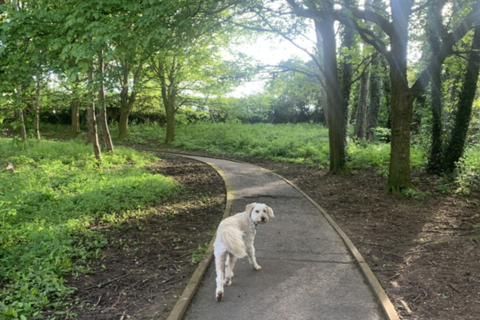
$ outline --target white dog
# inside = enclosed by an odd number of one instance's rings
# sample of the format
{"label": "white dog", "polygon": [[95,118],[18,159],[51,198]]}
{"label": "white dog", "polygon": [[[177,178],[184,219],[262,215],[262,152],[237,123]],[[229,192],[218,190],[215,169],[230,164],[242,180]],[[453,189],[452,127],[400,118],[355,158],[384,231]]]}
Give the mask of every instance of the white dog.
{"label": "white dog", "polygon": [[255,236],[258,225],[267,223],[270,217],[274,217],[273,210],[264,204],[253,203],[246,206],[246,211],[227,218],[221,222],[218,229],[214,246],[215,263],[217,276],[216,281],[216,300],[220,302],[222,300],[224,292],[224,285],[230,286],[233,275],[233,269],[237,259],[248,255],[249,261],[254,270],[260,270],[262,267],[257,264],[255,256],[254,241]]}

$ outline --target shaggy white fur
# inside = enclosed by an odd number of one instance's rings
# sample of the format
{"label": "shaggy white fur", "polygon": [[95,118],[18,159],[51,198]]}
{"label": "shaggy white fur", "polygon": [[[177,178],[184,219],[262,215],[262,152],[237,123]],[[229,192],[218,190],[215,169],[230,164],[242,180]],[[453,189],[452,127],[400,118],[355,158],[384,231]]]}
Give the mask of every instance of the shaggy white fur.
{"label": "shaggy white fur", "polygon": [[253,203],[246,206],[246,210],[233,216],[229,217],[221,222],[218,229],[214,246],[215,263],[217,276],[216,281],[216,300],[220,302],[224,294],[224,285],[230,286],[233,275],[233,269],[237,259],[248,255],[249,261],[254,270],[259,270],[262,268],[257,263],[255,256],[254,241],[257,225],[267,223],[270,217],[274,217],[273,210],[264,204]]}

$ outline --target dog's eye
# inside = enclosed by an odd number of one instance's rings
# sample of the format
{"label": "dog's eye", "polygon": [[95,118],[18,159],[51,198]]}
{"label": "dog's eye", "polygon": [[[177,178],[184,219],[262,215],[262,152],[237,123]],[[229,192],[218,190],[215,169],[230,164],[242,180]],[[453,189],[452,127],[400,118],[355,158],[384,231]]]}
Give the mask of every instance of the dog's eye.
{"label": "dog's eye", "polygon": [[259,210],[254,211],[257,213],[259,213]]}

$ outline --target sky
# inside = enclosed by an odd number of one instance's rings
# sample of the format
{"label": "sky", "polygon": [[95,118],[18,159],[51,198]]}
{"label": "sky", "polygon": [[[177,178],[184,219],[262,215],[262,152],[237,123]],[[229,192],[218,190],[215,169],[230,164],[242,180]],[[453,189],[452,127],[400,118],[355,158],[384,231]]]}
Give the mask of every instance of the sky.
{"label": "sky", "polygon": [[[258,37],[256,43],[252,44],[244,44],[241,46],[234,48],[237,50],[250,56],[266,65],[274,65],[295,56],[305,61],[309,61],[312,58],[303,51],[296,47],[290,42],[280,39],[269,39],[266,37]],[[257,81],[248,82],[236,88],[229,96],[240,97],[263,91],[263,86],[266,80],[259,80]],[[297,42],[306,48],[313,46],[305,40],[302,41]]]}

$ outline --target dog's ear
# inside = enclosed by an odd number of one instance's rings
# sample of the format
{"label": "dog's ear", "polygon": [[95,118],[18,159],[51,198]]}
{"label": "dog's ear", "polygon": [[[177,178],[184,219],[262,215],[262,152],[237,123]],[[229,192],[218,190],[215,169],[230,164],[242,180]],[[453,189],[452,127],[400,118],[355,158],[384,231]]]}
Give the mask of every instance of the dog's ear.
{"label": "dog's ear", "polygon": [[257,203],[250,203],[252,204],[248,204],[246,207],[246,211],[248,214],[250,216],[254,208]]}
{"label": "dog's ear", "polygon": [[267,212],[270,217],[274,217],[274,213],[272,209],[273,208],[271,208],[267,206]]}

